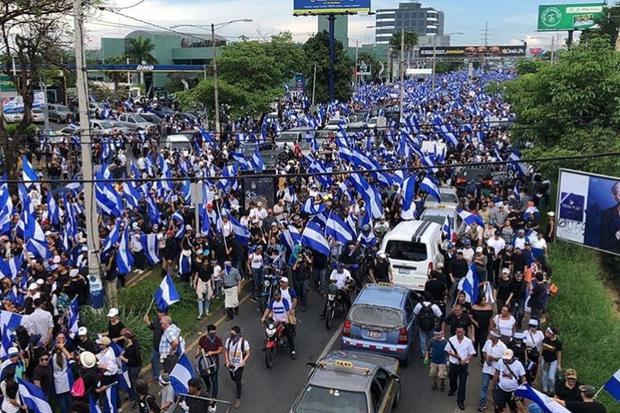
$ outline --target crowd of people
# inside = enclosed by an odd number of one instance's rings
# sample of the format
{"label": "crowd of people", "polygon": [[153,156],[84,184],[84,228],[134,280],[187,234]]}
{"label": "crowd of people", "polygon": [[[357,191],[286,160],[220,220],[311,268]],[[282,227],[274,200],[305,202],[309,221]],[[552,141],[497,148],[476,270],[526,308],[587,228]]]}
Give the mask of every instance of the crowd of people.
{"label": "crowd of people", "polygon": [[[250,282],[253,300],[260,303],[264,277],[277,275],[279,287],[261,316],[287,324],[286,333],[294,359],[295,310],[306,311],[310,290],[322,297],[331,281],[344,290],[348,273],[359,288],[366,282],[392,282],[388,257],[376,251],[383,235],[402,220],[420,217],[426,198],[435,196],[437,187],[455,184],[459,163],[508,162],[489,166],[489,171],[512,171],[489,187],[473,181],[459,191],[463,221],[445,231],[442,265],[432,271],[416,310],[422,359],[429,360],[434,389],[444,390],[448,379],[449,395],[457,394],[457,404],[463,411],[468,368],[475,355],[483,369],[478,410],[485,410],[490,386],[496,412],[514,408],[514,391],[521,382],[540,383],[541,391],[562,398],[570,411],[579,398],[590,403],[592,387],[576,387],[575,371],[565,370],[565,382],[555,383],[562,366],[562,346],[558,331],[546,321],[547,300],[555,292],[546,247],[555,237],[553,214],[544,219],[540,211],[548,207],[549,185],[528,166],[520,162],[510,134],[511,111],[500,95],[485,93],[487,83],[509,79],[512,75],[500,71],[475,74],[457,72],[443,76],[434,91],[429,83],[407,82],[402,124],[391,121],[385,131],[369,130],[347,133],[344,119],[360,109],[382,115],[393,102],[394,89],[386,85],[362,85],[349,103],[334,103],[310,109],[304,99],[289,99],[277,119],[266,117],[260,121],[244,119],[231,123],[225,134],[211,134],[196,124],[191,150],[165,149],[156,135],[141,133],[98,137],[93,153],[98,180],[95,184],[101,278],[89,271],[85,223],[87,215],[81,182],[59,183],[57,178],[70,176],[81,167],[69,157],[80,146],[72,138],[63,143],[42,142],[40,151],[24,153],[19,167],[24,181],[15,187],[0,184],[0,271],[2,275],[2,367],[3,412],[12,413],[24,408],[19,385],[22,379],[37,386],[60,411],[88,411],[97,405],[106,412],[118,411],[122,389],[142,412],[172,412],[179,402],[189,413],[214,409],[218,390],[220,356],[236,386],[235,408],[240,406],[243,369],[250,355],[250,345],[236,325],[224,341],[210,324],[200,342],[200,357],[195,362],[200,376],[184,384],[192,396],[179,400],[174,394],[171,374],[185,353],[186,343],[181,330],[164,310],[144,320],[152,331],[151,378],[162,386],[160,399],[149,395],[148,384],[139,378],[140,369],[147,364],[134,333],[120,320],[118,289],[126,287],[126,280],[153,268],[193,287],[197,298],[197,320],[211,314],[210,300],[223,295],[228,320],[238,315],[242,279]],[[305,154],[298,142],[273,164],[265,166],[258,147],[251,158],[237,152],[239,144],[275,140],[282,129],[300,126],[320,127],[334,119],[343,119],[339,129],[322,136],[306,135],[313,151]],[[277,176],[275,199],[247,199],[240,183],[243,173],[267,168]],[[108,330],[90,332],[79,319],[80,307],[102,308],[107,302]],[[474,266],[478,282],[469,292],[461,286]],[[203,202],[192,206],[191,184],[200,183]],[[60,165],[61,174],[50,173],[50,165]],[[144,110],[149,104],[135,102],[134,110]],[[362,262],[368,273],[355,269]]]}

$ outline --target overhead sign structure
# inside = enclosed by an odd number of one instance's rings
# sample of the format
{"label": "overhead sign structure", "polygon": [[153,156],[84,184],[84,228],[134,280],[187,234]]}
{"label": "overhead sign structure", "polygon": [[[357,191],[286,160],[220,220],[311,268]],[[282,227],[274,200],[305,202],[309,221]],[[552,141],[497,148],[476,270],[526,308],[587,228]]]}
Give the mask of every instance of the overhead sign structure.
{"label": "overhead sign structure", "polygon": [[582,3],[579,4],[540,5],[538,11],[538,31],[566,31],[587,29],[594,26],[598,20],[604,17],[603,13],[604,3]]}
{"label": "overhead sign structure", "polygon": [[420,57],[432,57],[434,56],[438,58],[445,57],[473,57],[478,56],[501,57],[518,57],[526,55],[526,46],[506,45],[501,46],[459,46],[423,47],[419,48]]}
{"label": "overhead sign structure", "polygon": [[294,6],[293,15],[340,14],[345,14],[368,13],[371,11],[371,0],[294,0]]}
{"label": "overhead sign structure", "polygon": [[617,213],[620,209],[620,178],[564,169],[560,168],[556,212],[557,238],[616,255],[620,255],[620,220]]}

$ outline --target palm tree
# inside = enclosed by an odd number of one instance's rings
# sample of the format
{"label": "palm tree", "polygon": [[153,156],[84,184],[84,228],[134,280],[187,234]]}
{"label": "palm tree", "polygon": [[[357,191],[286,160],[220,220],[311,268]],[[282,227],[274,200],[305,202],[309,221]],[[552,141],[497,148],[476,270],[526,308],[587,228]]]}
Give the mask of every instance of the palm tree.
{"label": "palm tree", "polygon": [[[113,71],[106,71],[105,74],[113,83],[115,92],[118,90],[119,84],[127,79],[127,73],[123,72]],[[122,56],[115,56],[106,59],[104,63],[109,64],[122,64],[126,63],[126,58]]]}
{"label": "palm tree", "polygon": [[131,61],[138,64],[142,64],[143,62],[147,64],[157,64],[157,60],[152,54],[153,49],[154,51],[155,46],[151,39],[140,36],[137,38],[133,38],[129,40],[127,48],[126,55]]}
{"label": "palm tree", "polygon": [[[404,49],[407,56],[407,66],[409,66],[410,57],[414,47],[417,43],[418,39],[417,33],[412,31],[405,31],[404,34]],[[401,49],[401,32],[399,31],[393,33],[391,38],[389,44],[392,50],[392,57],[399,54]]]}

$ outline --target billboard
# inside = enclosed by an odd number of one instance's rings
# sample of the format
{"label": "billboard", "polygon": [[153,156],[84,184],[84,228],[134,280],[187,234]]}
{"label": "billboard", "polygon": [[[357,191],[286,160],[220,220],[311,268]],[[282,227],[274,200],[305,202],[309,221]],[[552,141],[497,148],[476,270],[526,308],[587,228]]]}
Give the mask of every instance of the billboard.
{"label": "billboard", "polygon": [[609,253],[620,255],[620,178],[600,175],[577,171],[561,169],[559,173],[558,200],[556,210],[557,232],[557,238]]}
{"label": "billboard", "polygon": [[595,25],[597,21],[603,17],[603,3],[583,3],[581,4],[540,5],[538,11],[538,31],[559,31],[580,30],[589,28]]}
{"label": "billboard", "polygon": [[502,46],[459,46],[423,47],[419,48],[420,57],[433,57],[434,54],[437,58],[445,57],[472,57],[479,56],[502,57],[518,57],[526,55],[526,46],[520,45],[506,45]]}
{"label": "billboard", "polygon": [[293,14],[297,15],[336,14],[370,13],[371,8],[371,0],[294,0],[294,7]]}

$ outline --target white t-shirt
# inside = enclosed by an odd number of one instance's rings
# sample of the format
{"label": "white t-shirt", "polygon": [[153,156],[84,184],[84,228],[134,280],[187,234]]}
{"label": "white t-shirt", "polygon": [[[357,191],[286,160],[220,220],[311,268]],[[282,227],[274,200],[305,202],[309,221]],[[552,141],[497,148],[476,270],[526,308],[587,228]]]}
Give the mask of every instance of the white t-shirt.
{"label": "white t-shirt", "polygon": [[506,336],[511,337],[513,336],[513,327],[517,321],[515,319],[511,314],[509,319],[502,319],[500,313],[493,318],[496,327],[499,331],[502,336]]}
{"label": "white t-shirt", "polygon": [[343,269],[342,273],[340,273],[336,270],[333,270],[331,274],[330,275],[330,280],[335,282],[338,289],[342,289],[346,286],[346,281],[351,278],[350,272],[346,269]]}
{"label": "white t-shirt", "polygon": [[524,332],[525,339],[524,337],[524,344],[528,347],[536,347],[540,353],[542,350],[542,345],[544,338],[544,334],[541,330],[536,330],[533,334],[530,329]]}
{"label": "white t-shirt", "polygon": [[251,264],[251,268],[254,269],[258,269],[262,268],[263,264],[263,258],[262,254],[252,253],[250,256]]}
{"label": "white t-shirt", "polygon": [[245,353],[250,350],[249,342],[242,337],[240,337],[235,344],[230,338],[227,339],[224,347],[227,352],[228,359],[233,366],[235,370],[241,366],[241,361],[243,358]]}
{"label": "white t-shirt", "polygon": [[[451,336],[448,340],[444,349],[444,351],[454,353],[454,349],[459,356],[461,360],[463,360],[470,356],[472,356],[476,354],[472,341],[467,337],[464,336],[460,343],[456,336]],[[449,362],[453,364],[459,364],[459,360],[451,355],[449,357]]]}
{"label": "white t-shirt", "polygon": [[475,255],[475,251],[474,249],[470,247],[471,248],[464,248],[463,251],[463,256],[469,264],[471,263],[474,255]]}
{"label": "white t-shirt", "polygon": [[112,376],[117,374],[119,369],[118,370],[118,365],[115,354],[112,348],[108,347],[107,349],[97,354],[97,358],[100,364],[105,366],[104,376]]}
{"label": "white t-shirt", "polygon": [[494,255],[497,256],[500,252],[500,251],[504,249],[506,244],[504,239],[500,237],[499,239],[491,238],[487,240],[487,244],[488,246],[493,248],[494,250]]}
{"label": "white t-shirt", "polygon": [[433,312],[436,317],[439,318],[442,316],[442,312],[440,308],[435,304],[430,303],[432,302],[427,301],[423,301],[423,302],[417,304],[414,308],[413,312],[414,316],[417,316],[421,310],[423,305],[425,306],[429,306],[430,305]]}
{"label": "white t-shirt", "polygon": [[[9,402],[9,398],[5,396],[3,399],[1,406],[2,411],[8,413],[17,413],[19,412],[19,408],[15,406],[11,403]],[[0,388],[2,392],[2,394],[6,394],[6,381],[2,381],[0,384]],[[19,389],[16,394],[15,400],[19,401],[20,400]]]}
{"label": "white t-shirt", "polygon": [[523,238],[517,237],[514,241],[514,247],[523,250],[525,245],[526,240],[524,236]]}
{"label": "white t-shirt", "polygon": [[[502,356],[507,347],[502,341],[498,340],[498,341],[494,346],[490,338],[485,343],[482,350],[484,354],[497,359],[501,359]],[[495,372],[497,361],[488,362],[485,360],[483,367],[482,372],[486,374],[493,375]]]}
{"label": "white t-shirt", "polygon": [[496,367],[496,371],[499,372],[499,380],[498,385],[500,389],[506,392],[512,392],[516,390],[519,385],[519,378],[525,375],[525,370],[523,366],[519,360],[514,359],[511,364],[509,364],[507,368],[504,360],[498,360]]}

